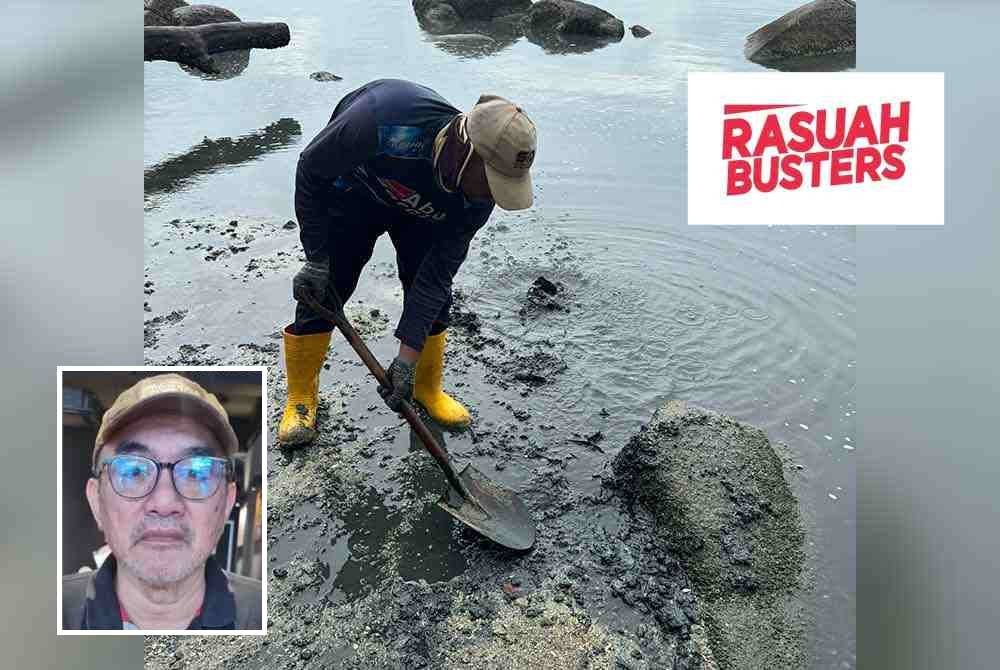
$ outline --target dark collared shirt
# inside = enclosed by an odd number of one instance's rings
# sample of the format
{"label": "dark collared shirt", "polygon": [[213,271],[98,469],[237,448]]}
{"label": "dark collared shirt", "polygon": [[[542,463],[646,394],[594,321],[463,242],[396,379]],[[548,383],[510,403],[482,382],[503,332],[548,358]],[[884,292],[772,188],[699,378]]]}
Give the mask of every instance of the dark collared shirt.
{"label": "dark collared shirt", "polygon": [[[187,630],[261,630],[261,585],[258,581],[224,571],[212,556],[205,563],[205,595],[200,612],[190,623]],[[113,555],[108,557],[97,572],[68,575],[63,577],[63,628],[67,630],[123,630],[123,625],[115,585],[116,561]]]}

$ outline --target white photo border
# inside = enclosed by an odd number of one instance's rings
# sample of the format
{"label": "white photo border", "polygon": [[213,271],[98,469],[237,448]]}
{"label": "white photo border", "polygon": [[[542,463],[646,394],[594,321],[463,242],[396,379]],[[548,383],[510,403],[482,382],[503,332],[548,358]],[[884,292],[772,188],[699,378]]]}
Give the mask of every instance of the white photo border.
{"label": "white photo border", "polygon": [[[57,635],[62,636],[136,636],[159,635],[196,636],[265,636],[267,632],[267,564],[267,504],[268,500],[267,483],[268,466],[267,462],[268,440],[267,422],[268,412],[268,370],[266,366],[110,366],[57,366],[57,456],[56,509],[57,513],[56,534],[57,581],[56,604]],[[262,580],[262,628],[258,630],[217,630],[197,631],[175,630],[68,630],[63,628],[62,597],[62,542],[63,450],[63,372],[260,372],[262,384],[261,444],[262,472],[261,548]]]}

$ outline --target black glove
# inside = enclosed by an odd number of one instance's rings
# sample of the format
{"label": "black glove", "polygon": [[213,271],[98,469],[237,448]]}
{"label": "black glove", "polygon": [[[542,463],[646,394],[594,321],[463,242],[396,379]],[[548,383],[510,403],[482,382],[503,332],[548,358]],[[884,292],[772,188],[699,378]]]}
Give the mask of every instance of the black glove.
{"label": "black glove", "polygon": [[397,356],[390,365],[387,371],[391,388],[379,386],[378,391],[388,407],[397,413],[400,409],[400,402],[404,400],[408,403],[412,401],[415,368],[415,364],[407,363]]}
{"label": "black glove", "polygon": [[329,259],[324,259],[320,261],[307,261],[293,279],[293,296],[296,301],[306,303],[306,296],[311,295],[316,301],[322,301],[325,296],[329,280]]}

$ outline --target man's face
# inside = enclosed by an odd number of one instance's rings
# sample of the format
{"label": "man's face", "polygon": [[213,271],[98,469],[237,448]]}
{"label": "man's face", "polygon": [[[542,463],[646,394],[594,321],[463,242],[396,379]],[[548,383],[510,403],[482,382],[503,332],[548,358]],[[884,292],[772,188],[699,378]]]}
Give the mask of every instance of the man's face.
{"label": "man's face", "polygon": [[[152,492],[139,500],[121,497],[111,486],[107,468],[101,467],[100,480],[92,478],[88,481],[86,493],[94,516],[120,566],[151,586],[165,586],[183,579],[202,567],[215,546],[235,501],[236,488],[234,482],[224,482],[212,496],[202,500],[190,500],[180,496],[174,487],[170,472],[164,467]],[[100,451],[98,463],[120,454],[144,456],[154,461],[172,463],[191,456],[222,456],[222,449],[211,431],[191,417],[171,414],[160,414],[141,418],[120,430]]]}

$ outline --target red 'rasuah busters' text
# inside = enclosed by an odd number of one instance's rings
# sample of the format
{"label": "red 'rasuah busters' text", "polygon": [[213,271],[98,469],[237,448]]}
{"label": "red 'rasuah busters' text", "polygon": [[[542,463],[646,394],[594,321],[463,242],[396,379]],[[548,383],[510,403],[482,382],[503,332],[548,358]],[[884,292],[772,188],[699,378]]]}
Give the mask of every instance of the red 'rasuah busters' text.
{"label": "red 'rasuah busters' text", "polygon": [[779,188],[795,190],[804,186],[817,187],[900,179],[907,172],[903,158],[909,135],[910,102],[904,101],[898,104],[884,103],[873,113],[867,104],[857,107],[849,119],[849,109],[842,107],[834,110],[796,111],[786,121],[776,114],[768,114],[756,135],[753,126],[745,117],[724,118],[722,156],[727,162],[727,195],[740,195],[752,191],[769,192]]}

